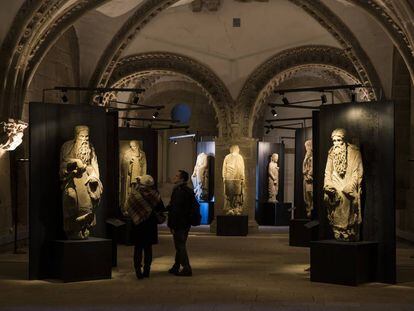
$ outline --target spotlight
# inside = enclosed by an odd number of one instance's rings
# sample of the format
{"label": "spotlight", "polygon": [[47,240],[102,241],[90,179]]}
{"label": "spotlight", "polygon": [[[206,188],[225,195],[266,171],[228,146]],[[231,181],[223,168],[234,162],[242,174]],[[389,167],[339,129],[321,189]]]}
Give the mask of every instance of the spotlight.
{"label": "spotlight", "polygon": [[159,112],[157,111],[153,113],[152,118],[155,119],[159,116]]}
{"label": "spotlight", "polygon": [[351,97],[351,102],[354,102],[352,103],[356,102],[356,93],[353,91],[352,90]]}
{"label": "spotlight", "polygon": [[68,102],[68,98],[65,90],[62,94],[61,99],[63,103],[67,103]]}
{"label": "spotlight", "polygon": [[274,117],[278,117],[276,116],[278,115],[275,109],[272,109],[271,112]]}
{"label": "spotlight", "polygon": [[138,104],[139,100],[139,95],[137,94],[136,93],[133,99],[133,104]]}
{"label": "spotlight", "polygon": [[175,140],[172,142],[176,145],[179,143],[177,142],[179,141]]}
{"label": "spotlight", "polygon": [[285,96],[284,98],[283,96],[282,101],[285,105],[289,105],[289,101]]}
{"label": "spotlight", "polygon": [[321,100],[322,104],[326,104],[327,102],[327,98],[325,94],[322,94],[321,96]]}
{"label": "spotlight", "polygon": [[126,127],[129,128],[130,126],[130,121],[126,121]]}
{"label": "spotlight", "polygon": [[98,98],[98,102],[101,106],[103,103],[104,98],[103,93],[100,93],[99,97]]}
{"label": "spotlight", "polygon": [[265,133],[268,134],[270,133],[270,129],[267,129]]}

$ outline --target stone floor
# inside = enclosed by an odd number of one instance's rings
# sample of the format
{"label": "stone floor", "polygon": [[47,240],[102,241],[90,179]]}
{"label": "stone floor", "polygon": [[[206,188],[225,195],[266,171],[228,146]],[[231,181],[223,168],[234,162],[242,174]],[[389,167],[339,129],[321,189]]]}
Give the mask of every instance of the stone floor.
{"label": "stone floor", "polygon": [[118,246],[118,267],[113,270],[112,280],[90,281],[64,284],[55,280],[29,281],[25,280],[27,261],[25,255],[0,254],[0,310],[176,310],[377,310],[414,310],[414,246],[402,242],[398,242],[398,285],[391,285],[375,283],[354,287],[309,282],[309,274],[305,271],[309,262],[309,249],[289,247],[286,230],[264,228],[257,234],[246,237],[217,237],[208,233],[207,228],[202,228],[191,234],[189,241],[189,251],[195,276],[188,278],[181,278],[170,275],[166,272],[172,263],[173,247],[170,234],[163,230],[160,235],[160,244],[154,248],[154,259],[151,279],[137,280],[133,272],[132,263],[132,247]]}

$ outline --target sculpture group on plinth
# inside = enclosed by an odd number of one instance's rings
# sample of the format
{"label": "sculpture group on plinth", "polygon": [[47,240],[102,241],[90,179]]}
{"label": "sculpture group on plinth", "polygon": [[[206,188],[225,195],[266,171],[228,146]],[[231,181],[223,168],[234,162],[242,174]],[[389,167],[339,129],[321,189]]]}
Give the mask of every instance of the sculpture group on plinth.
{"label": "sculpture group on plinth", "polygon": [[313,161],[312,144],[312,140],[308,140],[304,143],[306,152],[304,158],[302,167],[303,179],[303,196],[305,207],[307,217],[310,219],[313,208]]}
{"label": "sculpture group on plinth", "polygon": [[124,152],[120,155],[121,167],[121,181],[120,179],[121,187],[121,196],[120,198],[122,214],[127,215],[126,204],[129,195],[134,188],[137,182],[137,178],[146,174],[147,172],[147,165],[146,156],[144,151],[140,149],[139,141],[133,140],[129,142],[129,148]]}
{"label": "sculpture group on plinth", "polygon": [[209,193],[209,170],[208,155],[202,151],[197,157],[197,158],[193,173],[191,176],[191,179],[193,184],[195,196],[198,201],[207,201]]}
{"label": "sculpture group on plinth", "polygon": [[328,219],[334,234],[335,239],[345,241],[359,241],[360,225],[362,221],[361,208],[361,186],[363,175],[363,167],[361,154],[358,147],[347,142],[346,139],[346,131],[343,129],[335,129],[331,135],[333,145],[329,150],[326,164],[324,184],[324,201],[327,212]]}
{"label": "sculpture group on plinth", "polygon": [[245,167],[243,157],[239,153],[240,151],[238,145],[234,145],[230,147],[230,154],[226,155],[223,163],[222,174],[224,186],[225,203],[224,208],[224,212],[228,215],[240,215],[243,213],[244,193]]}
{"label": "sculpture group on plinth", "polygon": [[94,148],[89,141],[89,127],[81,125],[75,127],[75,138],[64,143],[61,148],[60,155],[60,176],[63,192],[63,222],[64,230],[68,239],[87,239],[89,235],[89,229],[96,224],[95,212],[99,205],[103,190],[103,186],[100,180],[98,161]]}
{"label": "sculpture group on plinth", "polygon": [[268,202],[271,203],[278,203],[277,198],[279,187],[279,169],[278,162],[279,156],[277,153],[273,153],[270,160],[268,167]]}

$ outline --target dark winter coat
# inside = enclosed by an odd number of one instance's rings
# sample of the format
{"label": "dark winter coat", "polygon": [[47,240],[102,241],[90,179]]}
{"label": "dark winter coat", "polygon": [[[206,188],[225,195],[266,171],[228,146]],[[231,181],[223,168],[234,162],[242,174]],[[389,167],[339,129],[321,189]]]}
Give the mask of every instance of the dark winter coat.
{"label": "dark winter coat", "polygon": [[132,225],[131,235],[132,241],[134,244],[140,247],[143,247],[159,243],[158,242],[158,225],[154,210],[155,212],[164,211],[165,209],[164,205],[161,200],[153,209],[153,211],[148,219],[144,220],[144,221],[137,225]]}
{"label": "dark winter coat", "polygon": [[183,183],[176,186],[175,187],[172,193],[170,203],[167,208],[168,212],[168,227],[175,230],[180,229],[189,229],[191,226],[190,217],[194,202],[196,200],[192,189],[188,187],[186,183]]}

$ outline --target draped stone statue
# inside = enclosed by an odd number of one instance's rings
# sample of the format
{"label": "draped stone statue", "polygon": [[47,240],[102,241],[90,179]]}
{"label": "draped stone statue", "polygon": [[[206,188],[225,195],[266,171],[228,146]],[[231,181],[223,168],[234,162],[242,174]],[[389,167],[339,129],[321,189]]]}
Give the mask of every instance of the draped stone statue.
{"label": "draped stone statue", "polygon": [[80,125],[75,127],[75,138],[64,143],[61,148],[60,155],[60,176],[63,192],[63,220],[64,230],[68,239],[87,239],[89,235],[89,229],[96,224],[95,212],[99,205],[103,189],[99,174],[98,160],[94,148],[89,141],[89,127]]}
{"label": "draped stone statue", "polygon": [[227,215],[241,215],[243,211],[243,201],[245,173],[244,159],[239,153],[239,148],[236,144],[230,147],[230,154],[226,155],[224,159],[222,171],[222,175],[224,184],[224,194],[226,199],[225,204],[224,210]]}
{"label": "draped stone statue", "polygon": [[277,198],[279,187],[279,172],[278,159],[279,157],[277,153],[273,153],[271,157],[271,159],[268,166],[268,202],[271,203],[277,203]]}
{"label": "draped stone statue", "polygon": [[0,122],[0,149],[7,151],[13,151],[22,143],[23,139],[24,130],[27,128],[28,124],[22,121],[11,119],[9,119],[8,122]]}
{"label": "draped stone statue", "polygon": [[312,144],[312,140],[308,140],[304,143],[306,152],[303,162],[302,170],[303,174],[303,195],[305,206],[306,214],[309,219],[311,217],[311,213],[313,209],[313,161]]}
{"label": "draped stone statue", "polygon": [[195,195],[198,201],[204,200],[202,201],[208,200],[209,182],[209,176],[208,171],[209,167],[208,162],[208,155],[202,151],[197,157],[197,158],[193,173],[191,177],[194,189]]}
{"label": "draped stone statue", "polygon": [[133,140],[129,142],[129,148],[120,156],[121,162],[121,207],[123,214],[127,215],[126,204],[129,195],[137,182],[137,178],[146,174],[147,172],[147,164],[145,152],[140,149],[139,141]]}
{"label": "draped stone statue", "polygon": [[327,216],[334,233],[335,239],[346,241],[355,241],[359,240],[359,228],[362,221],[361,208],[361,184],[363,176],[363,167],[361,154],[358,147],[346,142],[346,133],[344,129],[335,129],[331,135],[333,146],[329,150],[326,164],[324,184],[324,203],[327,209]]}

